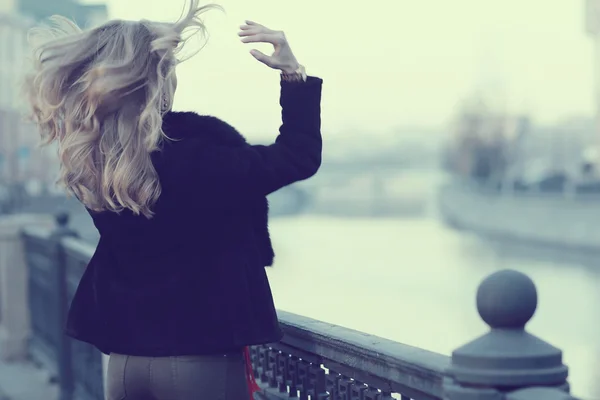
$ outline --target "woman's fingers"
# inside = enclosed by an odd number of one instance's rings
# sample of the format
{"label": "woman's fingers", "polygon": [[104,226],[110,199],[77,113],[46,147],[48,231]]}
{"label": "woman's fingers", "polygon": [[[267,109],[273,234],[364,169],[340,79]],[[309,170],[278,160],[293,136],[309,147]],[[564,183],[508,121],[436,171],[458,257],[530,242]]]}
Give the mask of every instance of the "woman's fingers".
{"label": "woman's fingers", "polygon": [[273,58],[266,55],[258,50],[254,49],[250,51],[251,55],[253,56],[259,61],[272,68],[276,68],[277,66],[275,61]]}
{"label": "woman's fingers", "polygon": [[258,26],[264,27],[264,26],[253,21],[249,20],[245,20],[245,23],[249,25]]}
{"label": "woman's fingers", "polygon": [[266,27],[265,26],[252,21],[246,20],[246,24],[241,26],[240,28],[245,29],[250,29],[254,28],[257,29],[261,29],[267,32],[272,32],[272,30]]}
{"label": "woman's fingers", "polygon": [[[246,24],[240,26],[241,31],[237,33],[240,36],[243,43],[255,43],[259,42],[270,43],[274,45],[277,53],[286,40],[283,32],[269,29],[262,25],[250,20],[245,20]],[[277,57],[269,56],[253,48],[250,52],[258,61],[274,69],[280,68],[281,60]]]}
{"label": "woman's fingers", "polygon": [[271,34],[275,33],[275,32],[266,28],[261,26],[241,25],[240,27],[241,31],[238,32],[238,35],[244,37],[242,36],[247,36],[259,34]]}
{"label": "woman's fingers", "polygon": [[241,41],[245,43],[250,43],[261,42],[270,43],[274,45],[278,44],[279,40],[279,37],[273,34],[268,34],[262,33],[254,34],[252,33],[248,35],[239,35],[242,36]]}
{"label": "woman's fingers", "polygon": [[258,32],[252,31],[240,31],[239,33],[238,31],[238,36],[242,37],[254,35]]}
{"label": "woman's fingers", "polygon": [[253,35],[259,33],[260,33],[260,31],[256,29],[243,29],[242,27],[242,30],[238,32],[238,35],[241,36],[246,36]]}
{"label": "woman's fingers", "polygon": [[260,33],[258,32],[267,33],[275,33],[275,31],[268,29],[264,27],[256,26],[244,25],[240,25],[241,32],[251,32]]}

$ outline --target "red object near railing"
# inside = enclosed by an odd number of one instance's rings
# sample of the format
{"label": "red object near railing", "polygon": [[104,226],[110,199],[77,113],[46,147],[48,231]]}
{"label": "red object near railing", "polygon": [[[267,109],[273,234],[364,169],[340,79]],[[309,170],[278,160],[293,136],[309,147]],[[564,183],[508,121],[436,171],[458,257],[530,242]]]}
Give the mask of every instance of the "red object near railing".
{"label": "red object near railing", "polygon": [[250,355],[249,347],[245,347],[244,352],[246,368],[246,377],[249,390],[250,394],[250,400],[254,400],[254,393],[259,392],[261,389],[257,383],[254,376]]}

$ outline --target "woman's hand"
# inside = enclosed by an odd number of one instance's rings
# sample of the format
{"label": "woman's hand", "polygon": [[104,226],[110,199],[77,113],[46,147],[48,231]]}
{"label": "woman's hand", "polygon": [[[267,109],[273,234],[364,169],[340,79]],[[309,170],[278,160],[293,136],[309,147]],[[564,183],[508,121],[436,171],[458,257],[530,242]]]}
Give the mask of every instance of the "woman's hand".
{"label": "woman's hand", "polygon": [[242,37],[241,41],[245,43],[263,42],[273,44],[275,50],[270,57],[255,49],[249,51],[257,60],[274,69],[278,69],[288,73],[292,73],[300,66],[294,55],[288,43],[283,31],[276,31],[269,29],[264,26],[252,21],[246,20],[246,24],[241,26],[238,35]]}

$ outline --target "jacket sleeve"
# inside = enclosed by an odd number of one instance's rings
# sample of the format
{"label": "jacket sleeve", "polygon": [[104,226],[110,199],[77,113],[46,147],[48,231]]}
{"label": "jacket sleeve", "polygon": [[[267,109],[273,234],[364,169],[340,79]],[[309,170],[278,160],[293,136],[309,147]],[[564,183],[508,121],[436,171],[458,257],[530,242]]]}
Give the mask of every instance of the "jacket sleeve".
{"label": "jacket sleeve", "polygon": [[[282,124],[279,129],[279,134],[272,145],[254,145],[241,147],[211,146],[197,152],[195,174],[206,186],[202,185],[205,189],[214,190],[218,193],[227,193],[231,195],[258,195],[265,196],[289,184],[309,178],[317,172],[321,164],[322,151],[321,118],[320,114],[321,102],[322,79],[309,76],[306,82],[280,82],[280,104],[282,108]],[[229,130],[234,128],[221,120],[215,129]]]}

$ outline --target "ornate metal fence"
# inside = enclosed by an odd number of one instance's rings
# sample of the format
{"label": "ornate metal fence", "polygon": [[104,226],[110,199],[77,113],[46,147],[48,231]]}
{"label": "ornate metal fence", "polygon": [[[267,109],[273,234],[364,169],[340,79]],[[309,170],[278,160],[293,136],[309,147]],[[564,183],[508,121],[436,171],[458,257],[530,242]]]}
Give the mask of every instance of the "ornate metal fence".
{"label": "ornate metal fence", "polygon": [[450,361],[449,357],[381,338],[285,312],[279,311],[285,331],[285,338],[281,343],[253,348],[251,353],[256,376],[265,386],[266,393],[280,398],[297,397],[305,399],[329,399],[392,400],[392,394],[400,394],[402,399],[413,399],[418,400],[441,399],[443,395],[443,378]]}

